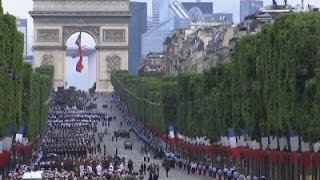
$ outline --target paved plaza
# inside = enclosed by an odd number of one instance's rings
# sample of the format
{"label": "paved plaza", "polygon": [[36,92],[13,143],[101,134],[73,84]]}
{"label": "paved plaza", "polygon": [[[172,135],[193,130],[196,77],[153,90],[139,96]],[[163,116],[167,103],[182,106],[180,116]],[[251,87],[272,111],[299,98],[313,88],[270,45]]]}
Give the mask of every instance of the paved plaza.
{"label": "paved plaza", "polygon": [[[143,146],[143,142],[139,140],[137,136],[132,132],[130,134],[130,139],[124,138],[119,137],[117,143],[116,141],[112,142],[112,138],[113,132],[119,130],[121,121],[123,125],[121,129],[130,130],[126,123],[121,113],[115,104],[111,104],[111,93],[106,93],[98,97],[96,101],[91,101],[97,104],[97,111],[102,112],[100,113],[105,113],[110,116],[116,116],[117,118],[116,120],[111,122],[109,127],[102,126],[102,122],[98,122],[98,133],[104,132],[106,127],[108,129],[108,133],[111,133],[112,135],[108,134],[107,136],[104,136],[103,141],[101,145],[102,149],[102,155],[103,153],[103,146],[106,145],[106,155],[114,155],[118,149],[118,155],[125,156],[126,160],[131,159],[134,163],[134,171],[138,171],[142,162],[143,164],[143,155],[141,152],[141,146]],[[188,175],[186,171],[178,168],[171,168],[169,172],[169,178],[165,177],[165,172],[164,167],[161,166],[161,160],[157,159],[153,159],[153,156],[151,155],[150,163],[147,163],[147,167],[151,163],[159,164],[160,168],[160,175],[159,179],[175,180],[179,179],[188,180],[198,179],[202,180],[211,179],[208,177],[196,175]],[[133,150],[124,150],[124,142],[127,140],[131,140],[133,143]],[[103,108],[103,104],[108,104],[107,109]],[[99,142],[97,132],[95,136],[97,142]],[[148,177],[148,172],[144,178],[147,179]]]}

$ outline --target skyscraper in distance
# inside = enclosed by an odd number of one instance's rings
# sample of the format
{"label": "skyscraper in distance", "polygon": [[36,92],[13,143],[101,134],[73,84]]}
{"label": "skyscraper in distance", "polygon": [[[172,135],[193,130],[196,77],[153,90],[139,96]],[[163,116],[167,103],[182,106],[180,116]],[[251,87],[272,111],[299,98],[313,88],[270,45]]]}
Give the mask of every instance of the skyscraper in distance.
{"label": "skyscraper in distance", "polygon": [[240,3],[240,22],[244,21],[245,17],[249,15],[253,14],[258,11],[259,11],[262,6],[263,8],[263,0],[241,0]]}
{"label": "skyscraper in distance", "polygon": [[[152,28],[142,35],[142,57],[144,58],[147,54],[151,52],[154,53],[161,53],[163,50],[163,43],[168,35],[169,35],[176,29],[182,29],[189,28],[191,24],[191,19],[188,13],[187,12],[179,2],[174,2],[170,4],[167,4],[167,8],[169,8],[165,11],[159,11],[160,13],[159,17],[163,17],[161,18],[167,17],[167,19],[163,21],[161,19],[159,24],[153,26]],[[161,7],[158,9],[162,9]]]}
{"label": "skyscraper in distance", "polygon": [[153,21],[152,23],[152,18],[148,18],[147,21],[147,31],[151,29],[153,24],[152,25]]}
{"label": "skyscraper in distance", "polygon": [[16,22],[17,28],[18,31],[22,33],[23,33],[24,37],[24,49],[23,54],[25,58],[27,55],[28,45],[27,30],[27,19],[23,19],[17,18]]}
{"label": "skyscraper in distance", "polygon": [[233,14],[231,13],[213,13],[211,17],[211,20],[222,22],[228,22],[232,24],[233,22]]}
{"label": "skyscraper in distance", "polygon": [[152,0],[152,16],[153,26],[156,26],[160,24],[165,21],[166,21],[170,18],[169,9],[169,5],[172,0]]}
{"label": "skyscraper in distance", "polygon": [[147,3],[145,2],[129,2],[129,8],[132,14],[132,16],[129,21],[129,65],[128,69],[130,74],[136,74],[138,71],[138,63],[140,62],[141,56],[141,37],[147,30]]}

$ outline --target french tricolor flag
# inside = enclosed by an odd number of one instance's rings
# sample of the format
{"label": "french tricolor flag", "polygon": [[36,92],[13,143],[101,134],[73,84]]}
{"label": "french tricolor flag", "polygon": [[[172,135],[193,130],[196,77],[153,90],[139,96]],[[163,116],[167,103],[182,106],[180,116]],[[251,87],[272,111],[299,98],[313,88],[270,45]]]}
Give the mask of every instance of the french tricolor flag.
{"label": "french tricolor flag", "polygon": [[291,152],[297,152],[299,149],[299,136],[295,131],[290,128],[289,129],[290,144],[290,148]]}
{"label": "french tricolor flag", "polygon": [[320,151],[320,142],[315,142],[317,143],[313,143],[313,151],[316,153]]}
{"label": "french tricolor flag", "polygon": [[305,167],[310,167],[311,165],[311,155],[310,144],[309,142],[305,142],[302,138],[301,136],[301,149],[302,153],[303,165]]}
{"label": "french tricolor flag", "polygon": [[221,145],[221,146],[225,147],[229,147],[230,145],[228,138],[229,137],[223,136],[220,137],[221,141],[220,139]]}
{"label": "french tricolor flag", "polygon": [[280,151],[284,151],[286,148],[288,151],[288,141],[286,137],[282,137],[280,138],[279,139],[279,145]]}
{"label": "french tricolor flag", "polygon": [[175,133],[174,126],[169,126],[169,137],[171,138],[175,138]]}
{"label": "french tricolor flag", "polygon": [[247,138],[248,140],[249,135],[249,131],[245,129],[240,129],[240,136],[237,140],[237,146],[240,147],[247,147],[248,145]]}
{"label": "french tricolor flag", "polygon": [[289,128],[288,132],[289,130],[290,144],[290,149],[292,153],[291,152],[292,156],[292,162],[294,165],[298,165],[299,163],[299,157],[298,153],[299,147],[299,140],[300,142],[298,134],[293,130],[290,128]]}
{"label": "french tricolor flag", "polygon": [[275,150],[278,149],[279,145],[278,144],[278,138],[275,136],[270,136],[269,139],[270,140],[269,147],[271,150]]}
{"label": "french tricolor flag", "polygon": [[262,150],[264,150],[264,151],[268,148],[269,144],[269,137],[267,136],[262,136],[261,138],[261,142]]}
{"label": "french tricolor flag", "polygon": [[20,126],[18,133],[16,135],[15,141],[18,142],[22,144],[23,143],[23,139],[25,134],[25,130],[24,126]]}
{"label": "french tricolor flag", "polygon": [[11,150],[13,137],[13,129],[11,125],[10,125],[7,130],[6,137],[4,139],[4,150],[9,151]]}
{"label": "french tricolor flag", "polygon": [[4,150],[4,141],[2,140],[0,140],[0,157],[3,152]]}
{"label": "french tricolor flag", "polygon": [[228,128],[229,141],[231,150],[233,156],[237,158],[238,156],[239,158],[239,153],[237,145],[236,137],[234,131],[234,129],[232,128]]}
{"label": "french tricolor flag", "polygon": [[6,161],[5,163],[6,160],[5,159],[4,149],[3,144],[3,140],[0,140],[0,164],[1,168],[4,164],[5,165]]}
{"label": "french tricolor flag", "polygon": [[80,71],[82,71],[84,67],[82,63],[83,61],[83,49],[81,45],[81,31],[75,43],[78,47],[79,53],[79,59],[76,66],[76,71],[80,73],[82,72]]}

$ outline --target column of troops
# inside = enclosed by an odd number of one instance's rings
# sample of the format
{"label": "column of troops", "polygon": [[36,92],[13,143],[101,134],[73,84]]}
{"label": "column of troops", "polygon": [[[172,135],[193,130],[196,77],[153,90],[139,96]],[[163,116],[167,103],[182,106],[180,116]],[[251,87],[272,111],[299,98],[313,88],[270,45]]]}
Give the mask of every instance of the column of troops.
{"label": "column of troops", "polygon": [[62,158],[66,157],[68,158],[72,158],[87,157],[87,147],[89,147],[91,138],[90,137],[89,132],[92,132],[95,124],[102,116],[102,114],[85,112],[80,111],[76,110],[69,110],[71,111],[55,112],[51,112],[48,119],[46,131],[43,140],[42,144],[42,148],[44,155],[49,156],[58,156]]}

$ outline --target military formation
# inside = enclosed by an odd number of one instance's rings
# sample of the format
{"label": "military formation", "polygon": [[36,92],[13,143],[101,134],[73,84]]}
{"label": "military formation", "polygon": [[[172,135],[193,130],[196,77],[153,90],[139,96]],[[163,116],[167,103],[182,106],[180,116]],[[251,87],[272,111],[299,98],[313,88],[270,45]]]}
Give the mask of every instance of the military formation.
{"label": "military formation", "polygon": [[[64,90],[53,93],[51,101],[51,105],[46,126],[41,137],[41,145],[31,164],[18,164],[15,170],[6,175],[7,179],[20,179],[27,172],[36,171],[40,170],[44,172],[44,179],[91,179],[130,180],[145,179],[156,180],[163,178],[187,177],[182,171],[178,172],[172,171],[168,164],[162,167],[160,160],[152,159],[152,152],[156,146],[152,141],[147,141],[139,136],[141,132],[134,126],[137,122],[133,121],[127,109],[116,93],[101,94],[99,93],[90,94],[76,91]],[[105,103],[102,111],[96,108],[92,110],[87,110],[88,104],[95,103],[101,105],[100,101]],[[122,150],[122,142],[130,142],[134,141],[133,150],[132,147],[125,150],[125,143]],[[70,97],[69,101],[73,101],[73,103],[67,102],[65,98]],[[195,177],[188,176],[192,179],[200,177],[200,176]],[[143,150],[140,154],[140,146]],[[70,96],[60,94],[66,93]],[[132,132],[139,135],[132,135]],[[142,156],[142,161],[138,156]],[[160,175],[161,170],[163,174]]]}
{"label": "military formation", "polygon": [[50,114],[47,124],[46,132],[43,140],[43,144],[42,148],[45,155],[52,153],[60,156],[61,157],[72,157],[76,158],[81,157],[87,157],[87,148],[90,144],[90,137],[89,132],[93,132],[95,122],[101,118],[101,114],[91,113],[85,113],[75,110],[69,110],[61,112],[55,112]]}
{"label": "military formation", "polygon": [[[42,135],[39,151],[32,164],[24,165],[17,164],[16,169],[7,175],[8,179],[21,179],[26,172],[37,171],[44,171],[44,179],[121,179],[133,179],[131,180],[141,179],[139,172],[133,172],[133,161],[117,154],[107,154],[106,150],[107,148],[102,139],[109,137],[115,140],[121,135],[118,131],[112,132],[108,132],[108,128],[112,122],[116,120],[116,116],[110,116],[105,113],[101,113],[97,112],[96,108],[87,108],[95,103],[101,94],[89,94],[81,91],[77,91],[72,88],[66,90],[59,88],[58,91],[53,93],[47,122]],[[103,128],[104,132],[98,132],[98,126]],[[111,108],[111,106],[107,107],[104,108]]]}

